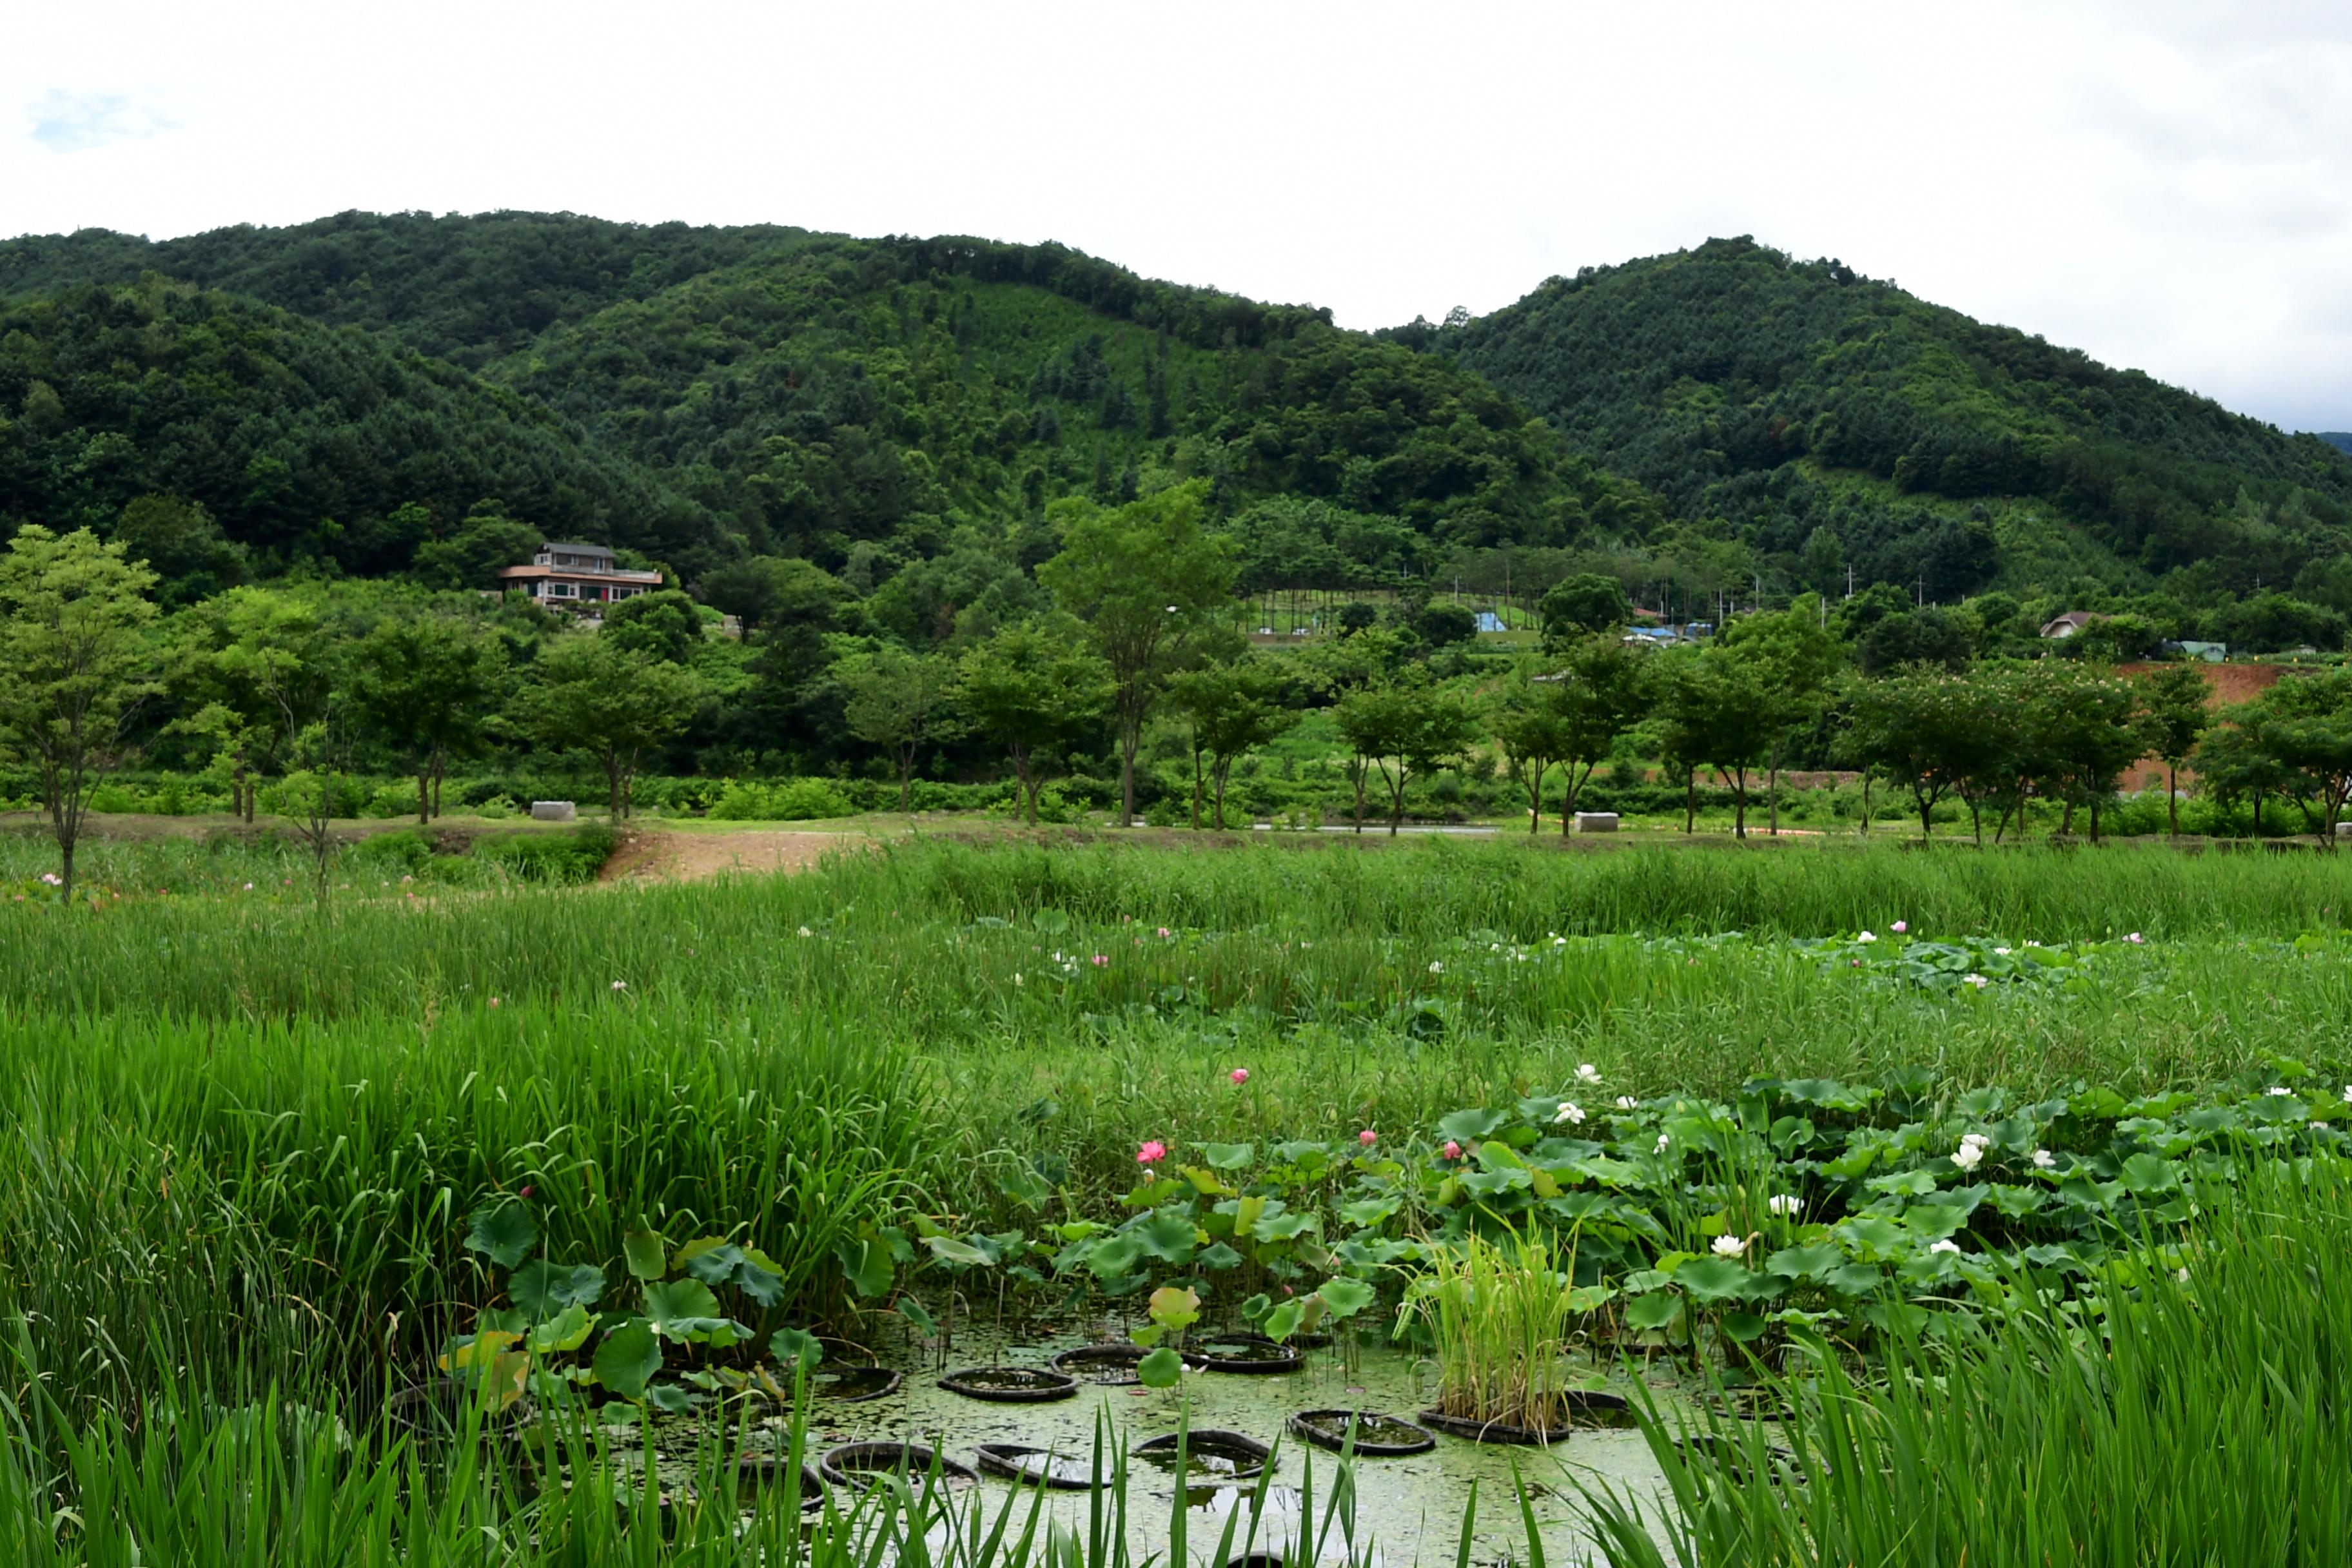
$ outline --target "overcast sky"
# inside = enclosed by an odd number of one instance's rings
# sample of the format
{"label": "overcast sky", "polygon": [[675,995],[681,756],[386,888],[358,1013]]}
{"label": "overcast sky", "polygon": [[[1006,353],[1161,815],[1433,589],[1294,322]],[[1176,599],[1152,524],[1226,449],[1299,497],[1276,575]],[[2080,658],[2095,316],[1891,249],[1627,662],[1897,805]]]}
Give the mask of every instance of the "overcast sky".
{"label": "overcast sky", "polygon": [[1331,307],[1346,326],[1502,306],[1550,275],[1742,233],[1805,257],[1832,255],[1931,300],[2137,367],[2292,428],[2352,429],[2352,4],[2290,0],[1869,4],[1181,4],[670,3],[142,4],[78,0],[11,8],[0,72],[0,235],[100,226],[163,238],[236,222],[288,225],[344,209],[565,209],[624,220],[785,223],[857,234],[951,233],[1066,243],[1156,277]]}

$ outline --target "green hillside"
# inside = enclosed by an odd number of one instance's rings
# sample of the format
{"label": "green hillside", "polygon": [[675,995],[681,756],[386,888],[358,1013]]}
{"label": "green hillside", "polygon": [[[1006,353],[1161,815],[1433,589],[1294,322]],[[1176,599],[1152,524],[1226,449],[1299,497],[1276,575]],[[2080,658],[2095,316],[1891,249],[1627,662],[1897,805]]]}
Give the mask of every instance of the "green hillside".
{"label": "green hillside", "polygon": [[952,238],[860,240],[779,226],[631,226],[566,215],[352,215],[285,229],[234,228],[160,243],[98,231],[0,242],[0,513],[102,524],[143,493],[197,500],[263,572],[317,559],[347,573],[449,574],[448,552],[415,553],[489,497],[529,524],[612,540],[697,575],[744,551],[805,555],[866,593],[912,566],[958,578],[911,596],[960,602],[1047,553],[1045,505],[1072,493],[1108,501],[1192,478],[1209,482],[1213,521],[1241,540],[1245,587],[1371,588],[1412,578],[1528,588],[1573,570],[1613,571],[1643,603],[1679,607],[1887,583],[1945,603],[1999,589],[2028,605],[2136,605],[2164,627],[2231,630],[2232,605],[2260,597],[2269,640],[2320,639],[2352,605],[2352,459],[2318,437],[2292,437],[2150,379],[1921,301],[1832,262],[1801,262],[1742,239],[1556,279],[1488,318],[1368,335],[1334,329],[1326,312],[1154,281],[1066,248]]}
{"label": "green hillside", "polygon": [[151,277],[137,285],[73,287],[0,308],[0,525],[33,521],[111,532],[129,504],[149,495],[196,503],[259,576],[306,567],[366,575],[406,571],[427,542],[454,535],[486,498],[538,528],[604,539],[689,569],[733,551],[711,513],[625,458],[593,446],[541,405],[360,329],[334,329],[254,301]]}
{"label": "green hillside", "polygon": [[2124,593],[2158,589],[2190,605],[2283,585],[2352,611],[2352,460],[2318,437],[2291,436],[2149,378],[1923,301],[1831,261],[1801,262],[1743,238],[1552,279],[1516,304],[1471,322],[1392,333],[1477,370],[1550,419],[1578,452],[1655,489],[1678,518],[1710,536],[1738,542],[1790,584],[1843,590],[1849,564],[1860,582],[1922,583],[1927,596],[1948,600],[1987,588],[2053,591],[2086,576]]}

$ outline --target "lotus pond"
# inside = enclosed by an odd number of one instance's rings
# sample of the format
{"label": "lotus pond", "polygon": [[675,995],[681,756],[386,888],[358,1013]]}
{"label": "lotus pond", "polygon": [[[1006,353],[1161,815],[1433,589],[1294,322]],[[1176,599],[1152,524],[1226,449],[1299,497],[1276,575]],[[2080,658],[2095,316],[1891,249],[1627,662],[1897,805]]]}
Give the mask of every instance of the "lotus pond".
{"label": "lotus pond", "polygon": [[[1246,1498],[1265,1542],[1313,1498],[1320,1554],[1683,1563],[2190,1562],[2200,1540],[2285,1565],[2352,1533],[2352,1426],[2338,1408],[2352,1253],[2349,861],[2115,850],[1544,853],[1507,845],[1150,851],[1082,844],[898,846],[796,878],[644,890],[473,893],[311,906],[234,893],[0,909],[0,1067],[16,1136],[0,1144],[1,1535],[23,1563],[1103,1563],[1212,1555]],[[962,1466],[1085,1466],[1085,1489],[1053,1491],[984,1473],[958,1493],[1006,1531],[922,1515],[904,1488],[818,1485],[847,1525],[802,1524],[785,1480],[839,1446],[916,1442]],[[1435,1431],[1424,1451],[1339,1459],[1291,1424],[1312,1410],[1383,1412]],[[1176,1426],[1274,1446],[1254,1478],[1248,1444],[1197,1454],[1184,1486],[1139,1450]]]}

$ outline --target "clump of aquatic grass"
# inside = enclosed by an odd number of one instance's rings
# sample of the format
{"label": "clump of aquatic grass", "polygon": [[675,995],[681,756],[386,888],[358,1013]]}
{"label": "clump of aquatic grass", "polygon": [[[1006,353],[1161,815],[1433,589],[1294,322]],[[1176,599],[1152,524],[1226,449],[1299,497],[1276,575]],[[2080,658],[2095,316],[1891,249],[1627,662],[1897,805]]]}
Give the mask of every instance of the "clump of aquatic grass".
{"label": "clump of aquatic grass", "polygon": [[1441,1375],[1436,1408],[1450,1416],[1543,1430],[1566,1425],[1564,1361],[1571,1322],[1573,1247],[1562,1258],[1547,1239],[1513,1234],[1496,1243],[1472,1232],[1454,1244],[1432,1247],[1424,1273],[1413,1280],[1399,1310],[1400,1332],[1417,1321],[1433,1344]]}
{"label": "clump of aquatic grass", "polygon": [[1855,1364],[1817,1342],[1801,1367],[1769,1383],[1788,1410],[1775,1431],[1710,1415],[1700,1431],[1652,1407],[1644,1426],[1669,1487],[1662,1517],[1628,1492],[1593,1492],[1595,1544],[1622,1568],[1734,1563],[1811,1568],[1896,1563],[1938,1568],[2111,1568],[2218,1563],[2278,1568],[2341,1561],[2352,1526],[2352,1168],[2324,1159],[2248,1169],[2229,1208],[2207,1213],[2185,1241],[2154,1241],[2109,1268],[2095,1310],[2042,1310],[2027,1288],[2011,1313],[1980,1320],[1939,1313],[1931,1333],[1895,1331],[1869,1363]]}

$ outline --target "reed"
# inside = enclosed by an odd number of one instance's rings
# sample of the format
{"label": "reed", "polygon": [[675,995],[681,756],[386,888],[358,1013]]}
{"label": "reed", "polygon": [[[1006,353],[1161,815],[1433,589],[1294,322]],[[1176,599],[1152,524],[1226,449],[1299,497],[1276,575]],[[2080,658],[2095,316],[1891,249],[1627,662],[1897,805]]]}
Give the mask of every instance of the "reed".
{"label": "reed", "polygon": [[1563,1368],[1570,1326],[1573,1250],[1559,1258],[1546,1240],[1512,1235],[1494,1242],[1472,1233],[1456,1243],[1430,1249],[1423,1272],[1411,1284],[1400,1310],[1400,1331],[1417,1321],[1433,1342],[1441,1374],[1437,1409],[1453,1417],[1543,1431],[1568,1426]]}
{"label": "reed", "polygon": [[1865,1367],[1823,1352],[1770,1384],[1792,1412],[1778,1432],[1789,1453],[1776,1457],[1764,1428],[1709,1420],[1702,1445],[1686,1447],[1687,1425],[1650,1413],[1649,1436],[1672,1493],[1663,1513],[1620,1491],[1593,1489],[1596,1546],[1624,1568],[1650,1565],[1912,1563],[1935,1568],[2113,1568],[2219,1563],[2281,1568],[2337,1561],[2352,1533],[2352,1416],[2345,1392],[2352,1353],[2352,1174],[2339,1162],[2247,1171],[2242,1205],[2209,1214],[2185,1244],[2154,1244],[2114,1271],[2099,1313],[2021,1312],[1975,1325],[1946,1317],[1937,1337],[1900,1336]]}

